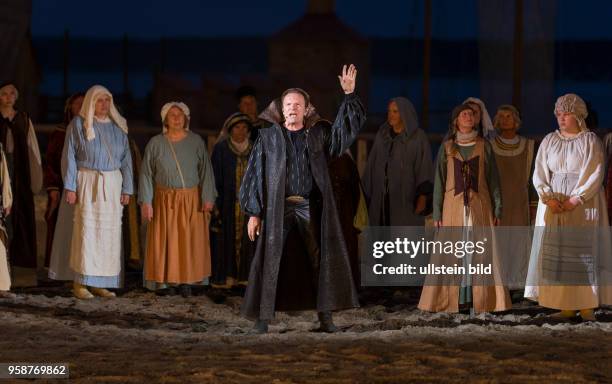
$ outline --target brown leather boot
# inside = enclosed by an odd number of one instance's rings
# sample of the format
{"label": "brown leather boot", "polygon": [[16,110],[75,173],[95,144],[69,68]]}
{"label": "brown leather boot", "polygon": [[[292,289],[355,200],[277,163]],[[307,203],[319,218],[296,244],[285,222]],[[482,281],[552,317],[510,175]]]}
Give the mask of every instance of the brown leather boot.
{"label": "brown leather boot", "polygon": [[75,282],[73,284],[73,293],[76,298],[84,300],[88,300],[94,298],[94,297],[91,292],[88,291],[87,287],[79,283]]}
{"label": "brown leather boot", "polygon": [[116,294],[115,293],[103,288],[96,288],[92,287],[91,289],[91,293],[92,293],[96,296],[98,296],[104,298],[115,298],[116,296]]}

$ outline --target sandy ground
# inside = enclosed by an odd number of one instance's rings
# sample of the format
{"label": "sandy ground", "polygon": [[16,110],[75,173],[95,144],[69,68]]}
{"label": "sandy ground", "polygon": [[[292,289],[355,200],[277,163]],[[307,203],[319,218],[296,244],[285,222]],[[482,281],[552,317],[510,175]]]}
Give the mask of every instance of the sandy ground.
{"label": "sandy ground", "polygon": [[[363,308],[336,313],[335,320],[343,331],[331,335],[314,332],[316,316],[315,312],[279,313],[267,335],[249,335],[253,323],[238,316],[241,296],[209,291],[190,298],[157,296],[138,288],[140,276],[127,276],[131,288],[121,292],[118,299],[75,300],[66,286],[15,288],[17,299],[0,299],[0,362],[56,362],[70,364],[70,383],[305,383],[309,382],[326,383],[472,382],[491,383],[581,383],[612,382],[612,309],[602,309],[597,312],[598,322],[560,321],[549,317],[550,312],[527,302],[516,303],[512,311],[495,315],[429,314],[416,310],[419,290],[377,290],[364,297],[367,303]],[[39,257],[42,263],[45,227],[42,218],[46,202],[45,196],[36,196]],[[36,283],[36,273],[26,271],[18,276],[15,286],[30,286]]]}
{"label": "sandy ground", "polygon": [[381,291],[368,298],[370,303],[362,308],[337,313],[335,319],[343,331],[331,335],[314,332],[316,316],[315,312],[279,313],[267,335],[249,335],[252,322],[239,317],[240,296],[207,292],[188,298],[177,296],[160,297],[138,289],[122,293],[119,298],[82,301],[71,298],[68,287],[20,289],[16,299],[0,299],[0,362],[64,362],[70,365],[72,383],[126,383],[149,382],[172,383],[302,383],[487,382],[560,383],[612,382],[612,310],[602,309],[597,312],[598,322],[560,321],[549,317],[550,312],[527,302],[517,303],[512,311],[494,315],[432,314],[422,312],[415,308],[418,291]]}

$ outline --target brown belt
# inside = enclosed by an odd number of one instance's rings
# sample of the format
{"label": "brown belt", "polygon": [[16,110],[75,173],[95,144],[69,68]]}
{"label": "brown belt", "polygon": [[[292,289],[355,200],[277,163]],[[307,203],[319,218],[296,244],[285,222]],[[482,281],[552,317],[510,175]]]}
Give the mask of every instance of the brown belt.
{"label": "brown belt", "polygon": [[304,202],[306,199],[304,197],[297,195],[291,195],[293,196],[288,196],[286,197],[286,201],[293,203],[297,203]]}

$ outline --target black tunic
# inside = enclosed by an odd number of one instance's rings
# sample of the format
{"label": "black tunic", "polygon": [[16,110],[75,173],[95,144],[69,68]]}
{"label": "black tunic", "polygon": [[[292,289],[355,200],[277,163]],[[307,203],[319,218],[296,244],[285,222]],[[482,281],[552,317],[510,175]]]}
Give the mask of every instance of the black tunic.
{"label": "black tunic", "polygon": [[[340,156],[352,143],[365,122],[365,110],[358,97],[354,93],[346,96],[332,125],[322,121],[309,128],[307,138],[307,151],[313,182],[313,190],[319,198],[311,198],[311,215],[319,232],[321,256],[316,303],[317,311],[329,311],[359,306],[342,231],[338,216],[328,169],[328,158]],[[282,236],[287,170],[287,149],[282,127],[276,125],[260,130],[258,139],[252,152],[240,192],[241,207],[249,215],[262,217],[262,231],[258,239],[256,252],[251,268],[248,285],[242,309],[242,314],[249,318],[273,319],[275,310],[284,308],[277,307],[277,285],[283,252]]]}
{"label": "black tunic", "polygon": [[308,157],[306,139],[307,141],[306,129],[304,128],[298,131],[283,130],[286,138],[287,158],[286,196],[296,196],[309,197],[312,187],[312,175],[310,171],[310,167]]}
{"label": "black tunic", "polygon": [[248,153],[238,154],[230,148],[230,138],[216,144],[213,150],[211,161],[214,172],[217,193],[216,206],[219,212],[220,223],[219,228],[211,229],[211,256],[212,272],[211,281],[215,284],[226,284],[229,276],[241,282],[248,280],[249,271],[255,248],[254,243],[249,240],[246,231],[246,225],[248,218],[245,218],[242,230],[243,234],[240,244],[239,257],[236,259],[236,233],[235,204],[237,199],[236,188],[236,170],[238,157],[248,156]]}
{"label": "black tunic", "polygon": [[12,121],[0,116],[0,140],[6,152],[7,149],[6,142],[9,128],[13,137],[14,148],[12,154],[6,153],[13,195],[13,206],[7,220],[7,230],[9,234],[10,242],[8,253],[12,265],[27,268],[37,268],[36,232],[34,199],[32,191],[30,171],[29,150],[27,140],[30,121],[28,115],[23,112],[17,112]]}

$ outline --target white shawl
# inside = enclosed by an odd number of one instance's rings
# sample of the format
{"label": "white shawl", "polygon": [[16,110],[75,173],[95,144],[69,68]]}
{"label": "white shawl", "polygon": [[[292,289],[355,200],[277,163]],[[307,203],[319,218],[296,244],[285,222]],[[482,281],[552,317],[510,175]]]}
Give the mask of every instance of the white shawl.
{"label": "white shawl", "polygon": [[84,120],[85,135],[87,140],[90,141],[95,138],[95,133],[93,129],[93,123],[95,108],[95,104],[98,98],[104,95],[108,95],[111,100],[109,115],[110,119],[121,129],[127,134],[128,132],[127,122],[119,113],[114,104],[113,97],[109,90],[103,86],[99,85],[94,85],[87,91],[79,114]]}
{"label": "white shawl", "polygon": [[470,97],[464,100],[463,104],[470,103],[474,103],[480,106],[481,113],[481,118],[480,125],[483,131],[482,133],[484,138],[489,139],[494,138],[497,134],[494,128],[492,121],[483,101],[474,97]]}

